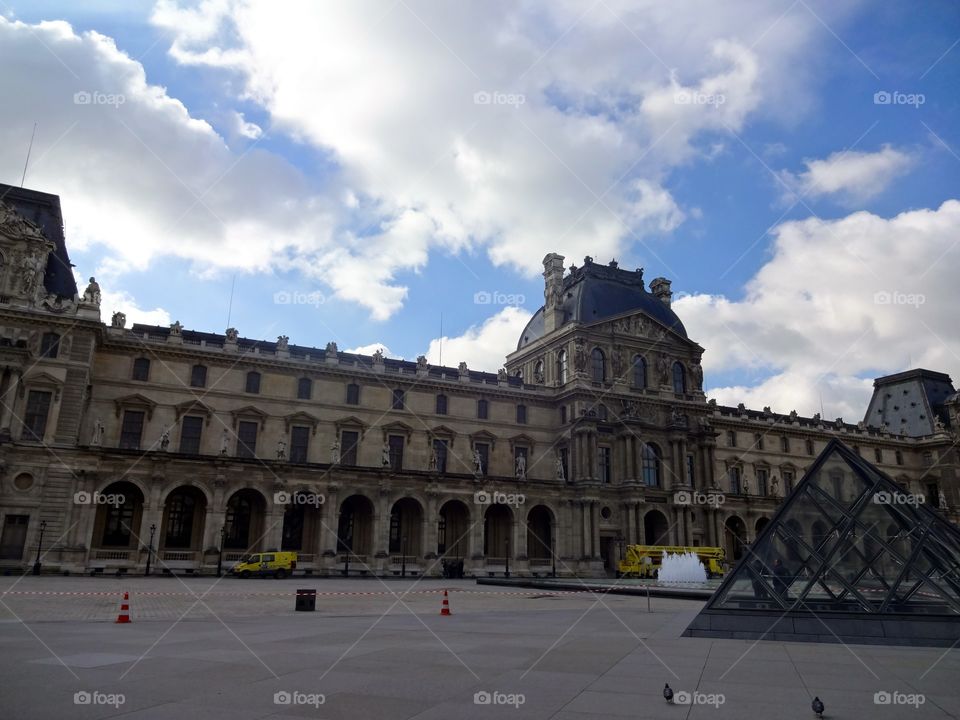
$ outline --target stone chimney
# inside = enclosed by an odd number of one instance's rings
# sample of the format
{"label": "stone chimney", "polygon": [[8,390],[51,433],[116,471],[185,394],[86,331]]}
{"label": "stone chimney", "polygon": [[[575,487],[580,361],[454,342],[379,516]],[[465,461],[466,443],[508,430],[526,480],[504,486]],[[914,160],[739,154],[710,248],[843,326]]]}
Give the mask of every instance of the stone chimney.
{"label": "stone chimney", "polygon": [[663,302],[669,307],[671,306],[672,291],[671,290],[671,281],[662,277],[654,278],[650,283],[650,290],[652,294]]}
{"label": "stone chimney", "polygon": [[544,292],[545,301],[544,318],[544,333],[548,334],[562,325],[563,321],[563,313],[562,309],[563,293],[564,256],[554,253],[549,253],[543,259],[545,287]]}

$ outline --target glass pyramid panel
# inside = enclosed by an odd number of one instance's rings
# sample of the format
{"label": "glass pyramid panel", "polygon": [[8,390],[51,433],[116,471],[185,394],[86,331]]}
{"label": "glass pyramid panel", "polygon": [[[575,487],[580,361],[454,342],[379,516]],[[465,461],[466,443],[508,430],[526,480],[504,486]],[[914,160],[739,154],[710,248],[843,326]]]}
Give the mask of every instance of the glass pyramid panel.
{"label": "glass pyramid panel", "polygon": [[833,612],[866,615],[888,614],[953,616],[960,621],[960,531],[917,498],[905,494],[900,486],[838,441],[831,442],[708,603],[704,611],[780,610],[797,613]]}

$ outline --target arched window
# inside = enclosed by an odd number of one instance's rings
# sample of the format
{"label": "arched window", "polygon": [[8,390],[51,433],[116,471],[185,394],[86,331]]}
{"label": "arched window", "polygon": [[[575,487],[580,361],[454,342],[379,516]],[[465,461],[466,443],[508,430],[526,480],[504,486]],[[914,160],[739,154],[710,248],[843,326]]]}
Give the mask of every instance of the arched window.
{"label": "arched window", "polygon": [[567,355],[566,351],[562,350],[557,354],[557,371],[558,383],[562,385],[566,384],[568,372],[567,363]]}
{"label": "arched window", "polygon": [[634,356],[633,369],[633,387],[638,388],[646,388],[647,384],[647,376],[645,359],[639,355]]}
{"label": "arched window", "polygon": [[661,483],[661,453],[659,448],[656,444],[648,443],[644,443],[642,449],[642,469],[644,484],[649,487],[660,487]]}
{"label": "arched window", "polygon": [[684,394],[686,391],[686,385],[685,370],[683,366],[680,362],[675,362],[673,366],[673,382],[674,392],[677,394]]}
{"label": "arched window", "polygon": [[309,378],[301,378],[298,380],[297,391],[297,399],[310,399],[312,394],[312,380]]}
{"label": "arched window", "polygon": [[247,373],[246,378],[246,384],[245,388],[248,393],[260,393],[260,385],[261,377],[260,372],[252,371]]}
{"label": "arched window", "polygon": [[145,381],[149,381],[150,360],[146,358],[138,358],[134,360],[133,367],[132,380]]}
{"label": "arched window", "polygon": [[594,382],[603,382],[605,378],[605,358],[604,354],[600,348],[594,348],[591,355],[592,359],[592,378]]}

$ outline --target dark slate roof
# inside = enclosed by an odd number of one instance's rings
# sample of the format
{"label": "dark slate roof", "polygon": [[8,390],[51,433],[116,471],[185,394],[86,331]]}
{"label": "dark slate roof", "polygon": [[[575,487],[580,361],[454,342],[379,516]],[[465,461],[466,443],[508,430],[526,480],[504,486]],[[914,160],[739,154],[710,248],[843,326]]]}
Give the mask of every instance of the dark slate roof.
{"label": "dark slate roof", "polygon": [[[209,347],[222,347],[226,339],[224,334],[213,333],[183,329],[181,333],[185,345],[200,345],[202,341]],[[290,342],[288,349],[291,358],[315,361],[325,361],[327,350],[316,347],[296,345]],[[170,328],[166,326],[157,326],[135,323],[128,332],[142,339],[146,336],[155,340],[164,340],[170,335]],[[249,350],[256,347],[262,355],[269,356],[276,352],[277,341],[258,340],[240,337],[238,341],[238,349]],[[338,351],[337,356],[342,364],[373,368],[373,356]],[[417,368],[417,362],[388,358],[384,358],[385,370],[413,375]],[[427,376],[437,379],[458,380],[459,372],[457,367],[431,365]],[[498,373],[468,370],[470,381],[474,383],[498,385]],[[523,384],[521,376],[508,376],[508,387],[542,390],[544,386]]]}
{"label": "dark slate roof", "polygon": [[[563,280],[562,325],[570,323],[588,324],[624,314],[640,311],[683,337],[687,337],[686,330],[678,317],[669,306],[644,288],[642,268],[633,271],[619,269],[614,262],[609,265],[596,264],[589,257],[581,268],[573,267]],[[542,337],[544,333],[544,306],[533,315],[521,334],[517,346],[518,350]]]}
{"label": "dark slate roof", "polygon": [[55,249],[49,256],[44,284],[48,292],[63,297],[74,297],[78,292],[65,242],[59,196],[34,190],[26,189],[0,183],[0,200],[14,208],[17,213],[39,226],[44,236],[55,244]]}
{"label": "dark slate roof", "polygon": [[879,427],[887,426],[890,431],[912,437],[921,437],[934,433],[934,417],[939,417],[944,424],[949,424],[949,415],[945,407],[946,402],[956,391],[948,374],[923,369],[915,369],[875,379],[873,395],[868,406],[864,420],[867,425]]}

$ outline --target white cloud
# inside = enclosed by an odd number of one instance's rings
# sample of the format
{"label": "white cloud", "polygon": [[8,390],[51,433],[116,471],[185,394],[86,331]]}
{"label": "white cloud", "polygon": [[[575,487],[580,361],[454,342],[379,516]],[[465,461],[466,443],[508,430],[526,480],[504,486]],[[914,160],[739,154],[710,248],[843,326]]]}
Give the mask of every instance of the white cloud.
{"label": "white cloud", "polygon": [[856,203],[867,200],[883,192],[895,178],[907,172],[915,163],[915,158],[905,151],[895,149],[889,145],[884,145],[878,152],[844,151],[832,153],[825,159],[809,159],[804,161],[806,170],[796,175],[784,169],[779,176],[785,188],[783,202],[792,203],[801,197],[817,197],[827,195],[836,195],[843,201]]}
{"label": "white cloud", "polygon": [[[134,323],[141,323],[149,325],[168,326],[172,323],[169,312],[161,308],[156,308],[152,310],[145,310],[140,308],[133,297],[125,292],[117,292],[103,291],[101,301],[101,317],[108,325],[114,312],[122,312],[126,315],[128,328]],[[85,284],[79,284],[81,291]]]}
{"label": "white cloud", "polygon": [[230,111],[231,130],[234,135],[248,139],[256,140],[262,136],[263,131],[257,124],[247,121],[242,113],[235,111]]}
{"label": "white cloud", "polygon": [[386,358],[401,360],[405,359],[401,356],[395,355],[385,344],[375,342],[368,344],[359,346],[349,349],[343,350],[343,352],[365,355],[371,355],[378,350],[381,350]]}
{"label": "white cloud", "polygon": [[[697,0],[680,12],[659,2],[607,2],[591,7],[575,2],[445,5],[414,0],[389,7],[374,2],[312,3],[205,2],[196,7],[165,0],[157,3],[152,22],[172,35],[171,56],[181,63],[224,71],[241,80],[245,101],[258,102],[270,116],[270,128],[320,149],[336,160],[354,226],[380,228],[373,235],[343,237],[312,266],[326,268],[338,295],[369,307],[376,318],[387,318],[403,304],[407,289],[395,281],[400,272],[424,268],[433,250],[485,249],[492,261],[535,275],[541,257],[550,249],[576,259],[585,255],[623,257],[637,240],[648,243],[674,230],[685,215],[663,183],[668,172],[680,164],[714,156],[722,145],[712,140],[698,148],[701,135],[741,131],[750,115],[762,113],[795,119],[805,105],[805,79],[797,61],[809,55],[811,30],[819,24],[804,8],[767,8],[748,1],[723,5]],[[691,102],[677,101],[678,93],[690,93]],[[509,94],[524,98],[511,104]]]}
{"label": "white cloud", "polygon": [[955,281],[960,249],[960,201],[949,200],[936,209],[911,210],[888,219],[861,211],[827,223],[816,219],[784,223],[776,228],[772,257],[747,284],[744,298],[735,300],[720,296],[692,295],[681,298],[674,305],[692,338],[704,346],[705,378],[709,389],[711,374],[746,368],[772,377],[753,387],[715,387],[707,392],[729,404],[748,400],[761,405],[778,404],[777,411],[819,412],[821,391],[830,413],[862,414],[869,396],[869,383],[860,379],[920,366],[947,372],[960,366],[960,340],[956,333],[956,308],[960,303],[960,285]]}
{"label": "white cloud", "polygon": [[[518,339],[524,327],[531,317],[531,313],[516,306],[508,306],[479,325],[472,326],[459,336],[442,338],[443,365],[455,366],[464,360],[470,369],[490,372],[494,372],[503,366],[505,356],[515,350]],[[429,363],[439,365],[441,340],[435,339],[430,342],[426,355]]]}

